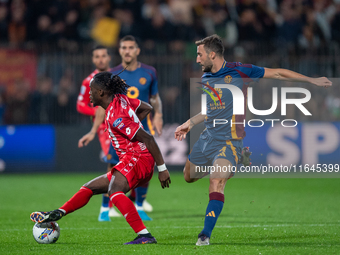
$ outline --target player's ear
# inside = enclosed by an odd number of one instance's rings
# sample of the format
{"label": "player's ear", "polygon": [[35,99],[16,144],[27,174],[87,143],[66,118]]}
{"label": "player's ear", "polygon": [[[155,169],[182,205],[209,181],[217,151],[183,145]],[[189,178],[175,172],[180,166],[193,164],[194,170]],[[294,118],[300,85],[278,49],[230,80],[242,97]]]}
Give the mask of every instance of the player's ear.
{"label": "player's ear", "polygon": [[209,53],[209,55],[210,59],[214,60],[216,56],[216,53],[212,51]]}
{"label": "player's ear", "polygon": [[104,94],[104,90],[100,89],[98,91],[99,96],[102,97],[103,97],[105,93]]}
{"label": "player's ear", "polygon": [[141,48],[137,47],[137,57],[140,53],[140,49]]}

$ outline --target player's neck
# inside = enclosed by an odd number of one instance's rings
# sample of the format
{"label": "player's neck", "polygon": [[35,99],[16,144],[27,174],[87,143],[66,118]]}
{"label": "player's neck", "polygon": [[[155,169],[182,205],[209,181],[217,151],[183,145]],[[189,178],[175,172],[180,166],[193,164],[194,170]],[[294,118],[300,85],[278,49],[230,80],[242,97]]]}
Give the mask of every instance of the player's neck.
{"label": "player's neck", "polygon": [[127,64],[128,63],[122,62],[123,69],[124,68],[126,68],[126,70],[130,71],[134,71],[138,68],[139,68],[141,64],[139,64],[141,63],[137,61],[137,58],[136,60],[131,62],[128,66],[127,68]]}
{"label": "player's neck", "polygon": [[113,96],[111,96],[107,98],[101,102],[100,106],[104,108],[106,110],[110,104],[113,100]]}
{"label": "player's neck", "polygon": [[219,71],[222,67],[225,61],[224,58],[217,58],[214,62],[212,69],[211,68],[211,73],[215,73]]}

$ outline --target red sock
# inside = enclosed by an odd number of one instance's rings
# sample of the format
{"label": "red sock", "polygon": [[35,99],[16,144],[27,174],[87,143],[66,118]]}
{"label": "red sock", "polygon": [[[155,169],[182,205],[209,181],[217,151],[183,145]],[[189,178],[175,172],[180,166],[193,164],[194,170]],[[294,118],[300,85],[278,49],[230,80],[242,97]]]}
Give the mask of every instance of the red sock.
{"label": "red sock", "polygon": [[82,186],[78,192],[68,201],[61,207],[58,209],[62,209],[66,211],[65,215],[74,211],[86,205],[92,196],[93,194],[92,190],[89,189],[89,188]]}
{"label": "red sock", "polygon": [[136,233],[146,228],[141,219],[132,201],[127,197],[125,195],[123,192],[116,192],[110,196],[110,199],[114,205],[115,205],[125,218],[128,223]]}

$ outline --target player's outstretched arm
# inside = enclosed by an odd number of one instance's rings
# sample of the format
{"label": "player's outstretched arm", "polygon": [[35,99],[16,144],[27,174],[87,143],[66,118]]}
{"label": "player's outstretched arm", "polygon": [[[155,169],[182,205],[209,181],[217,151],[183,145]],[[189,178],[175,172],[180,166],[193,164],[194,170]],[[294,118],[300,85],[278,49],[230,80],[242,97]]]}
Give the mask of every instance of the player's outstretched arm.
{"label": "player's outstretched arm", "polygon": [[175,139],[178,139],[176,140],[181,141],[186,138],[186,134],[192,129],[192,127],[204,121],[205,117],[205,115],[203,115],[200,113],[191,118],[181,125],[176,128],[175,133]]}
{"label": "player's outstretched arm", "polygon": [[160,98],[159,93],[156,94],[151,96],[150,98],[150,102],[153,107],[155,111],[154,117],[153,120],[153,126],[156,130],[159,136],[160,134],[161,136],[163,126],[162,103]]}
{"label": "player's outstretched arm", "polygon": [[309,77],[293,71],[287,69],[283,69],[279,68],[280,69],[265,68],[265,72],[263,78],[277,79],[282,80],[300,82],[307,82],[313,84],[317,86],[328,88],[328,87],[332,86],[332,83],[328,78],[324,77],[315,78]]}
{"label": "player's outstretched arm", "polygon": [[153,107],[149,104],[143,101],[141,101],[141,103],[137,110],[136,111],[137,116],[139,119],[141,121],[146,118],[147,115],[152,111]]}
{"label": "player's outstretched arm", "polygon": [[105,109],[99,106],[97,109],[94,122],[90,132],[83,136],[78,142],[78,147],[80,148],[84,146],[87,146],[95,137],[97,131],[99,127],[103,122],[105,118]]}
{"label": "player's outstretched arm", "polygon": [[171,182],[169,171],[167,169],[165,165],[163,157],[155,140],[153,136],[147,133],[144,129],[140,128],[137,132],[134,138],[139,141],[145,144],[147,148],[153,157],[155,161],[158,168],[159,173],[158,177],[161,184],[162,188],[168,187]]}

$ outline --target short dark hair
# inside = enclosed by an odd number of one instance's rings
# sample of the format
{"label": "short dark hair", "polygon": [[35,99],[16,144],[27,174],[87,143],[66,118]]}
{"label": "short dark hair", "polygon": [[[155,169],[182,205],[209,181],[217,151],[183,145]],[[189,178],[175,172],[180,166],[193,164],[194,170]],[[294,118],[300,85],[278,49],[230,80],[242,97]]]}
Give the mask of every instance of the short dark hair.
{"label": "short dark hair", "polygon": [[133,36],[131,35],[127,35],[123,37],[120,41],[121,42],[128,41],[132,41],[136,43],[137,47],[139,47],[137,39]]}
{"label": "short dark hair", "polygon": [[97,50],[102,49],[106,49],[109,55],[109,51],[108,48],[102,45],[95,45],[97,46],[93,47],[92,51],[92,55],[94,51]]}
{"label": "short dark hair", "polygon": [[202,45],[204,45],[204,49],[205,49],[207,53],[214,52],[218,55],[221,56],[223,56],[224,50],[224,48],[222,40],[217,34],[213,34],[213,35],[207,37],[201,40],[195,42],[195,43],[197,46]]}
{"label": "short dark hair", "polygon": [[104,90],[107,91],[110,96],[113,95],[114,97],[118,94],[122,94],[126,95],[128,87],[130,87],[117,75],[115,75],[110,72],[104,71],[106,72],[101,72],[96,74],[93,78],[94,82]]}

